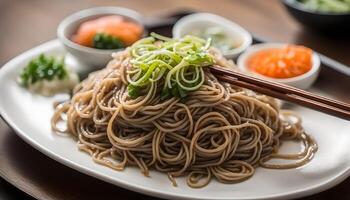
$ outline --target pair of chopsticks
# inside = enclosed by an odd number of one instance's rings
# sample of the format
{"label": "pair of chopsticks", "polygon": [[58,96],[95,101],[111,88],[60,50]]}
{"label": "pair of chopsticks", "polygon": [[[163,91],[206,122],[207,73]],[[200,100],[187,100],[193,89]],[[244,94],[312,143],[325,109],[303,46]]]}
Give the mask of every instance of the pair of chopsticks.
{"label": "pair of chopsticks", "polygon": [[221,67],[215,66],[211,66],[210,70],[218,80],[229,83],[252,90],[256,92],[287,101],[303,106],[325,113],[341,118],[348,120],[350,120],[350,104],[321,96],[297,88],[282,84],[272,82],[264,80],[250,76],[237,72],[225,69]]}

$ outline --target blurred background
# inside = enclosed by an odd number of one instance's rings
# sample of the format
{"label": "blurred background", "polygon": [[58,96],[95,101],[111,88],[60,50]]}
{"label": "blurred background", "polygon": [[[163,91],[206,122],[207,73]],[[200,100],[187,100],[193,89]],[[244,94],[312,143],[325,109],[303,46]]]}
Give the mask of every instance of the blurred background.
{"label": "blurred background", "polygon": [[[205,11],[214,13],[223,16],[236,22],[251,32],[274,41],[287,42],[291,42],[308,46],[337,60],[349,65],[350,63],[349,49],[350,43],[349,35],[342,36],[336,34],[331,36],[322,34],[323,31],[316,31],[307,29],[292,17],[287,11],[281,0],[260,1],[258,0],[221,0],[213,5],[213,1],[207,0],[153,0],[149,1],[137,0],[132,0],[128,1],[122,0],[44,0],[0,0],[0,63],[1,65],[19,53],[39,44],[47,41],[56,38],[56,28],[60,21],[66,16],[78,10],[98,6],[118,6],[130,8],[135,10],[146,16],[165,16],[178,11],[188,10],[195,11]],[[343,28],[350,25],[345,23],[343,27],[338,30],[333,30],[330,32],[341,32]]]}
{"label": "blurred background", "polygon": [[[152,0],[148,1],[140,0],[29,0],[0,0],[0,66],[22,52],[40,44],[56,38],[56,27],[62,19],[73,12],[87,8],[98,6],[117,6],[131,8],[144,15],[146,21],[185,11],[202,11],[214,13],[227,18],[239,24],[255,35],[274,42],[288,42],[307,46],[345,64],[350,66],[350,33],[346,31],[350,26],[349,20],[343,20],[350,17],[348,13],[340,17],[342,22],[333,27],[321,23],[338,19],[323,13],[321,17],[310,13],[302,14],[292,6],[287,9],[290,1],[272,0],[267,1],[251,0],[222,0],[218,1],[204,0]],[[13,187],[3,179],[0,179],[0,199],[31,199],[28,195]],[[0,120],[1,132],[9,132],[13,133],[11,140],[13,144],[34,154],[40,154],[19,139],[2,120]],[[319,79],[319,86],[328,93],[332,95],[332,86],[326,85],[328,76],[343,76],[334,71],[324,68]],[[346,181],[339,186],[321,195],[331,198],[336,196],[349,185],[350,181]],[[11,175],[6,173],[6,169],[1,169],[0,174],[14,184],[13,177],[21,178],[32,171],[23,168],[22,174]],[[8,161],[0,158],[0,166],[9,166]],[[345,199],[350,199],[350,194],[343,194]],[[319,22],[319,27],[312,27],[312,25]],[[69,169],[64,169],[69,173],[74,173]],[[311,198],[316,200],[320,195]],[[46,158],[42,158],[52,162],[56,162]],[[19,178],[17,183],[22,183]],[[329,15],[341,15],[338,13]]]}

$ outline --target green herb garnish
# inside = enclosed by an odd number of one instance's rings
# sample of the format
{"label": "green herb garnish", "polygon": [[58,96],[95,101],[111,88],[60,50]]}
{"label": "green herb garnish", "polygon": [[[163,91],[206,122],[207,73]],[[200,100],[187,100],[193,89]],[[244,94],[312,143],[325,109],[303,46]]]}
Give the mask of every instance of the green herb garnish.
{"label": "green herb garnish", "polygon": [[135,98],[139,96],[140,92],[140,87],[129,84],[128,87],[128,94],[131,98]]}
{"label": "green herb garnish", "polygon": [[206,40],[193,36],[185,36],[179,39],[172,39],[152,33],[151,37],[145,38],[135,43],[131,48],[131,61],[132,67],[128,72],[128,81],[129,83],[128,90],[130,98],[135,98],[142,95],[140,91],[153,82],[158,82],[164,85],[160,94],[162,100],[175,96],[176,97],[183,98],[187,96],[188,92],[196,90],[204,83],[204,74],[203,67],[211,65],[215,62],[213,58],[208,52],[211,43],[210,39]]}
{"label": "green herb garnish", "polygon": [[57,58],[53,56],[47,56],[43,54],[40,55],[40,56],[31,60],[27,65],[21,72],[19,77],[19,81],[23,86],[27,87],[30,85],[42,80],[51,80],[55,78],[62,79],[66,78],[67,76],[67,72],[64,65],[64,58]]}
{"label": "green herb garnish", "polygon": [[124,48],[125,46],[123,42],[119,39],[116,37],[103,33],[98,33],[94,36],[93,41],[93,47],[99,49],[115,49]]}

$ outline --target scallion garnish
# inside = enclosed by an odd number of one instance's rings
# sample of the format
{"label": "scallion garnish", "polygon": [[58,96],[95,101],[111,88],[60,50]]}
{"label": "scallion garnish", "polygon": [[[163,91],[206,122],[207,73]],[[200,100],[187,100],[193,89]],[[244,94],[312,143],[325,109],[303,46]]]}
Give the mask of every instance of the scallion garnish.
{"label": "scallion garnish", "polygon": [[31,60],[27,65],[21,72],[19,77],[19,81],[23,86],[27,87],[30,85],[42,80],[53,80],[54,78],[63,79],[68,75],[64,65],[64,58],[62,57],[58,58],[53,56],[47,56],[43,54],[40,55],[40,56]]}
{"label": "scallion garnish", "polygon": [[103,33],[98,33],[94,36],[93,41],[93,47],[99,49],[117,49],[124,48],[125,46],[121,40],[116,37]]}
{"label": "scallion garnish", "polygon": [[132,69],[128,71],[128,81],[129,83],[128,90],[130,98],[135,98],[141,95],[140,92],[142,88],[146,88],[152,82],[160,82],[163,84],[163,88],[161,92],[161,98],[166,99],[175,96],[181,98],[186,97],[188,92],[196,90],[204,83],[204,74],[203,67],[211,65],[214,63],[214,59],[208,52],[211,40],[206,40],[193,36],[185,36],[179,39],[175,39],[169,38],[153,33],[152,32],[151,37],[145,38],[135,43],[130,50],[132,58],[131,61]]}

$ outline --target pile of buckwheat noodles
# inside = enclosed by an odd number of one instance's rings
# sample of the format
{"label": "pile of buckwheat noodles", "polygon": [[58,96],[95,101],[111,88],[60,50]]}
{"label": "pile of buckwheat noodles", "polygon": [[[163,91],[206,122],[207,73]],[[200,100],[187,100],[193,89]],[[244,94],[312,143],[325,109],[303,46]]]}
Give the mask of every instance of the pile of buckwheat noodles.
{"label": "pile of buckwheat noodles", "polygon": [[[127,166],[138,166],[144,175],[148,176],[150,168],[166,173],[175,186],[175,177],[186,176],[188,185],[194,188],[202,187],[208,184],[213,177],[223,183],[233,183],[245,180],[253,175],[256,167],[282,169],[293,168],[303,165],[309,161],[317,150],[316,142],[303,131],[300,118],[287,111],[281,111],[277,103],[273,98],[258,94],[249,90],[218,81],[206,68],[213,64],[235,70],[234,64],[224,58],[217,50],[210,48],[210,42],[191,36],[175,40],[158,36],[142,39],[127,50],[113,54],[114,59],[102,70],[92,73],[74,89],[71,100],[58,106],[52,119],[52,127],[55,132],[68,134],[78,139],[78,148],[89,153],[94,161],[116,170],[122,170]],[[304,143],[304,151],[294,154],[276,154],[283,140],[294,140]],[[277,159],[295,160],[284,164],[273,163]],[[59,126],[64,123],[64,128]]]}

